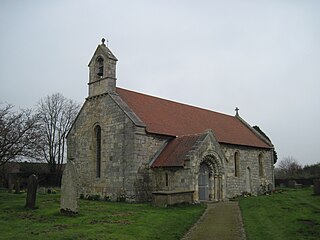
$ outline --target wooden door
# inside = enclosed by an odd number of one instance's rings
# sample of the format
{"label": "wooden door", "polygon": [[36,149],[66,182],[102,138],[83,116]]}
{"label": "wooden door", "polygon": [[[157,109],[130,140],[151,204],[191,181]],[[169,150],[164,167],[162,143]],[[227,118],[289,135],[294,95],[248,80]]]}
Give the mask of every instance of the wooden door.
{"label": "wooden door", "polygon": [[207,165],[205,164],[201,164],[200,166],[198,180],[199,198],[200,202],[202,200],[209,200],[209,169]]}

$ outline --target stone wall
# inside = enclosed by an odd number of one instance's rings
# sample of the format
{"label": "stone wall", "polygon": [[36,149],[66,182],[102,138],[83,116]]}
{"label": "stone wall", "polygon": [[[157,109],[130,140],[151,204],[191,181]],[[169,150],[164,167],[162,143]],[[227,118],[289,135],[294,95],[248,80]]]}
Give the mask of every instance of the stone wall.
{"label": "stone wall", "polygon": [[[98,97],[88,99],[85,103],[70,132],[68,138],[68,158],[74,159],[80,178],[80,184],[79,194],[100,194],[113,195],[120,191],[124,188],[124,170],[127,164],[128,159],[124,157],[123,153],[130,150],[130,139],[130,135],[125,137],[129,129],[132,128],[132,123],[119,108],[115,102],[111,99],[109,95],[105,94]],[[94,128],[97,124],[101,126],[101,174],[100,178],[96,178],[96,165],[94,144],[95,142]]]}
{"label": "stone wall", "polygon": [[[115,201],[120,194],[125,194],[128,199],[136,199],[136,194],[146,190],[146,188],[152,185],[152,182],[145,184],[150,174],[149,166],[149,162],[158,150],[167,140],[167,138],[155,135],[147,134],[144,128],[135,126],[115,101],[107,93],[96,97],[90,98],[85,102],[79,115],[68,136],[68,158],[73,159],[80,177],[79,194],[87,195],[100,194],[102,197],[107,196]],[[95,142],[94,127],[99,124],[101,128],[101,174],[100,178],[96,178]],[[148,194],[151,197],[152,188]]]}
{"label": "stone wall", "polygon": [[194,177],[193,173],[190,168],[156,168],[158,169],[153,169],[153,180],[155,185],[154,188],[155,191],[177,191],[190,190],[194,190]]}
{"label": "stone wall", "polygon": [[152,134],[148,134],[143,131],[136,131],[134,137],[134,142],[133,161],[130,169],[127,175],[129,176],[130,180],[133,184],[134,188],[131,193],[132,194],[136,195],[136,198],[141,201],[151,200],[151,194],[155,189],[153,179],[152,172],[150,168],[151,162],[158,152],[168,141],[168,137],[161,136]]}
{"label": "stone wall", "polygon": [[[236,195],[239,195],[244,192],[249,192],[248,189],[247,181],[249,173],[248,168],[250,169],[251,186],[251,194],[258,194],[261,189],[261,185],[267,185],[271,183],[274,187],[273,176],[273,150],[254,148],[231,145],[227,145],[223,144],[222,147],[226,157],[225,167],[226,181],[227,197],[232,197]],[[235,152],[239,152],[239,176],[235,176],[235,167],[234,158]],[[260,177],[259,170],[259,154],[262,154],[263,175]]]}
{"label": "stone wall", "polygon": [[160,192],[156,192],[152,193],[152,204],[155,206],[167,207],[167,206],[185,203],[189,203],[190,204],[194,202],[193,193],[195,192],[191,191],[164,191]]}

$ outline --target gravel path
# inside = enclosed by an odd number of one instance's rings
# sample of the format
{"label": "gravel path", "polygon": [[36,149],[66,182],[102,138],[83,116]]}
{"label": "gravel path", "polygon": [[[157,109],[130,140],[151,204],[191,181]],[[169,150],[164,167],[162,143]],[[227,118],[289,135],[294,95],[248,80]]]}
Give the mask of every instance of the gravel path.
{"label": "gravel path", "polygon": [[208,203],[207,208],[203,216],[199,220],[182,239],[183,240],[246,240],[245,232],[243,226],[241,214],[238,202],[230,201],[231,202]]}

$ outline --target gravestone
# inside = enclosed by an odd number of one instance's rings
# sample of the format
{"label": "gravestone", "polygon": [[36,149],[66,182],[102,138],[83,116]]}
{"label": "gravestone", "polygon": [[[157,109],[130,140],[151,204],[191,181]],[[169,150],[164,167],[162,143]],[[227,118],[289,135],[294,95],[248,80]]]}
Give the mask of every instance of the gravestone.
{"label": "gravestone", "polygon": [[27,208],[34,209],[35,207],[36,200],[37,186],[38,180],[37,176],[33,174],[29,176],[28,181],[27,192],[26,203],[25,207]]}
{"label": "gravestone", "polygon": [[60,212],[66,214],[74,214],[78,213],[78,176],[77,171],[73,162],[69,160],[66,165],[66,167],[63,173],[62,179],[61,190],[61,199]]}
{"label": "gravestone", "polygon": [[47,191],[45,187],[41,187],[38,189],[38,193],[42,194],[46,194],[47,192]]}
{"label": "gravestone", "polygon": [[15,185],[11,182],[13,182],[12,178],[12,174],[9,174],[8,177],[8,192],[11,193],[12,193],[14,186]]}
{"label": "gravestone", "polygon": [[20,182],[18,178],[15,182],[14,186],[15,192],[15,194],[19,194],[20,192]]}
{"label": "gravestone", "polygon": [[279,187],[281,188],[285,188],[287,186],[283,183],[282,184],[281,182]]}
{"label": "gravestone", "polygon": [[289,180],[288,183],[288,187],[291,188],[296,188],[296,186],[297,182],[294,180]]}
{"label": "gravestone", "polygon": [[314,194],[316,195],[320,195],[320,179],[314,179]]}

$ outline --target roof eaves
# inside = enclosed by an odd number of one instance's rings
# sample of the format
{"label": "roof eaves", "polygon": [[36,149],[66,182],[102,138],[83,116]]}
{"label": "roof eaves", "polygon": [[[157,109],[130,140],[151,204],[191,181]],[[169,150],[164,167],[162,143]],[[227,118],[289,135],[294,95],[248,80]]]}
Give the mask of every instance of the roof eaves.
{"label": "roof eaves", "polygon": [[273,148],[273,146],[271,147],[272,146],[267,147],[266,145],[266,147],[254,145],[254,144],[249,145],[248,143],[248,145],[244,144],[233,143],[227,142],[219,142],[219,144],[230,145],[243,147],[254,148],[269,149]]}
{"label": "roof eaves", "polygon": [[169,169],[175,170],[179,168],[180,169],[184,167],[180,165],[169,165],[167,166],[152,166],[151,168],[156,169],[160,169],[163,168],[161,169],[171,170]]}
{"label": "roof eaves", "polygon": [[251,131],[261,140],[268,145],[269,145],[270,148],[273,148],[274,146],[269,140],[264,137],[249,124],[243,119],[238,115],[236,115],[235,118],[237,119],[243,124]]}
{"label": "roof eaves", "polygon": [[146,127],[146,132],[150,134],[154,134],[164,136],[171,137],[175,137],[173,138],[178,137],[178,136],[172,134],[161,132],[154,131],[150,131],[149,132],[148,127]]}

